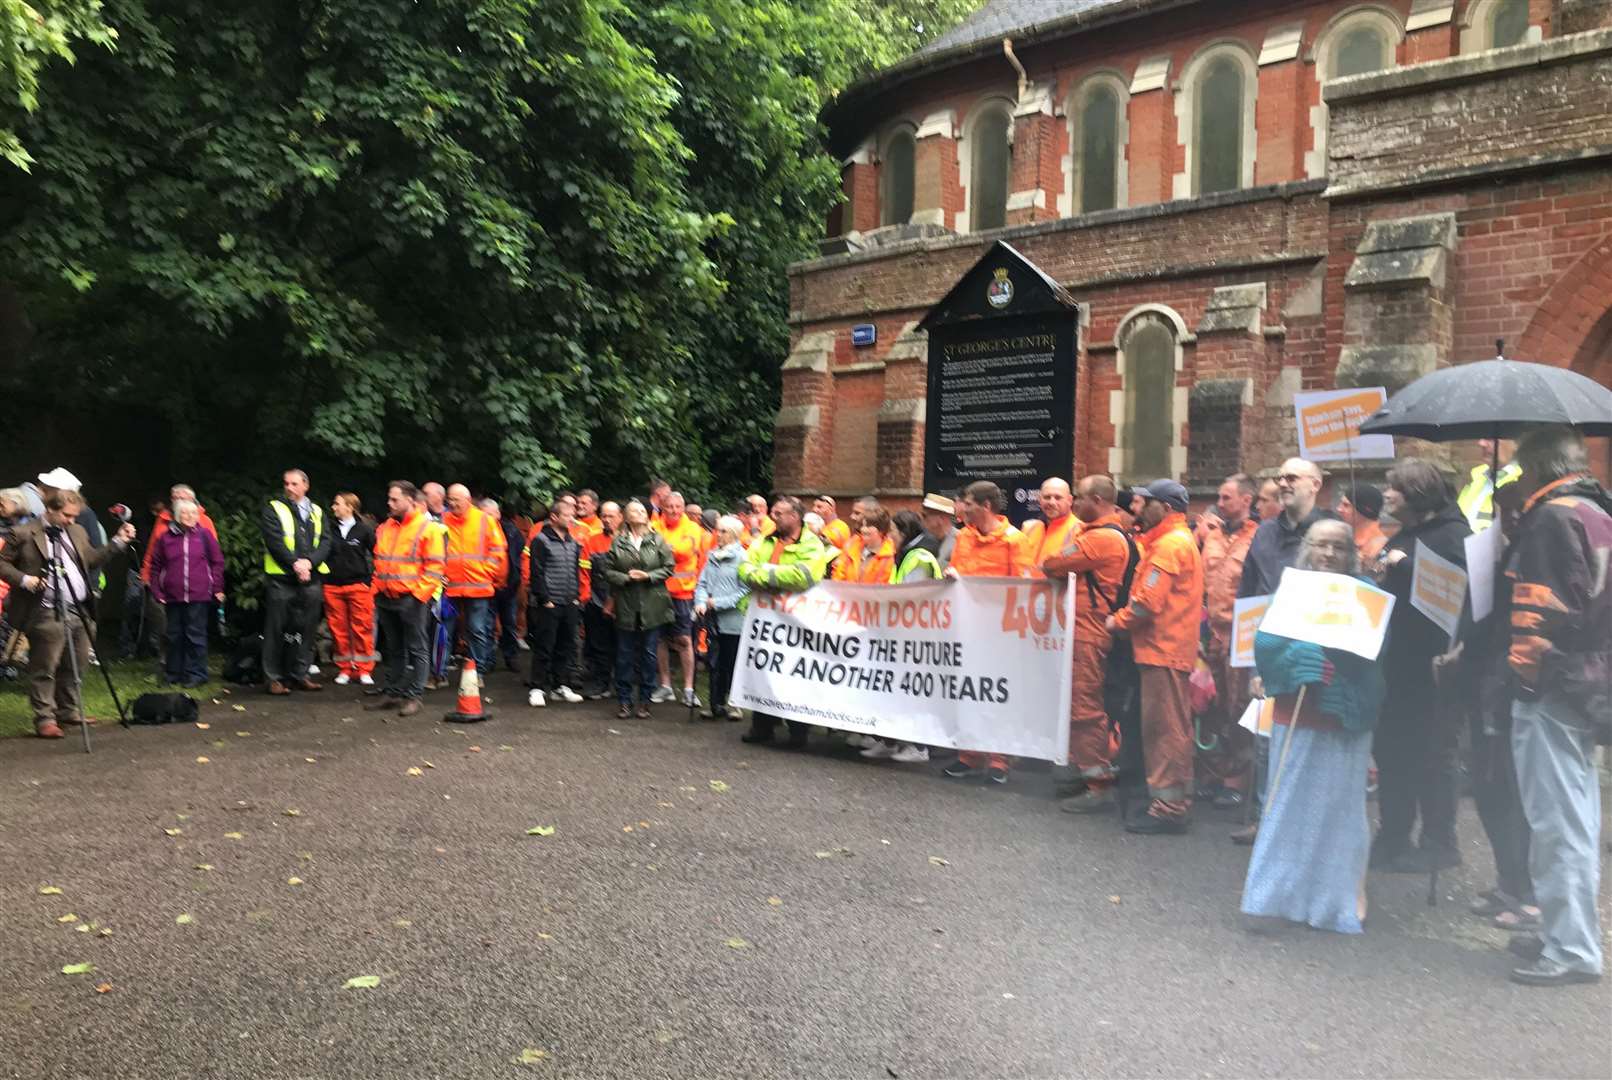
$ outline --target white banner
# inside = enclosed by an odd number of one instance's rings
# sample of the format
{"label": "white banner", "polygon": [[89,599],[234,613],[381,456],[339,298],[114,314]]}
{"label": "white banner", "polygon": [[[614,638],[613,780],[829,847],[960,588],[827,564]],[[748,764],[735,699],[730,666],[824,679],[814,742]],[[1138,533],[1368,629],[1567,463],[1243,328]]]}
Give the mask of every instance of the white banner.
{"label": "white banner", "polygon": [[1068,723],[1072,685],[1071,643],[1076,590],[1042,580],[968,578],[886,586],[825,582],[802,594],[751,594],[730,699],[739,706],[805,723],[935,747],[984,751],[1067,763]]}
{"label": "white banner", "polygon": [[1493,524],[1488,528],[1467,537],[1464,543],[1473,621],[1480,622],[1488,617],[1493,610],[1495,595],[1495,576],[1500,556],[1502,535],[1500,528]]}
{"label": "white banner", "polygon": [[1354,653],[1374,661],[1380,652],[1394,604],[1394,595],[1348,575],[1288,568],[1284,571],[1269,608],[1259,629],[1271,634]]}
{"label": "white banner", "polygon": [[1417,540],[1411,592],[1411,605],[1453,638],[1458,627],[1467,590],[1467,574],[1461,567],[1437,554],[1422,541]]}

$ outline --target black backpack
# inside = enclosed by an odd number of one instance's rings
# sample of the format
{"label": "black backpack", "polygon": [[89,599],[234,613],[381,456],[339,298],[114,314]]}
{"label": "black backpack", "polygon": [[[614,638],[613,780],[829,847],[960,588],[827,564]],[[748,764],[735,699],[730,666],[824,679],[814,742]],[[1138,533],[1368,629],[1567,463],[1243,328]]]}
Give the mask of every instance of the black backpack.
{"label": "black backpack", "polygon": [[222,671],[222,677],[225,681],[239,685],[255,685],[263,681],[262,662],[263,638],[261,634],[246,635],[239,641]]}
{"label": "black backpack", "polygon": [[131,705],[125,725],[156,725],[180,722],[193,722],[200,716],[197,702],[188,695],[176,693],[146,693],[137,698]]}

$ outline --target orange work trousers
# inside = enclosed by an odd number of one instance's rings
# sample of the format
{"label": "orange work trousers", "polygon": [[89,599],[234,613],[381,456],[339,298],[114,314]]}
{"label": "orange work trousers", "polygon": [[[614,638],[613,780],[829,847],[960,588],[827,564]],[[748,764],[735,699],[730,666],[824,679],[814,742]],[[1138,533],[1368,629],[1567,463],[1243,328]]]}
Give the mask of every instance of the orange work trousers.
{"label": "orange work trousers", "polygon": [[333,660],[339,672],[353,678],[372,673],[379,658],[375,653],[374,624],[374,593],[371,584],[325,585],[323,589],[326,613],[334,644]]}
{"label": "orange work trousers", "polygon": [[1069,764],[1076,776],[1092,790],[1103,791],[1113,783],[1113,759],[1118,750],[1118,737],[1106,714],[1103,697],[1106,651],[1094,644],[1076,641],[1073,646],[1073,687],[1069,728]]}
{"label": "orange work trousers", "polygon": [[973,751],[961,751],[958,756],[961,763],[966,766],[973,768],[986,767],[992,769],[1009,770],[1011,763],[1011,758],[1005,755]]}
{"label": "orange work trousers", "polygon": [[1190,808],[1193,791],[1193,772],[1195,745],[1189,695],[1189,672],[1139,663],[1140,681],[1141,729],[1148,788],[1152,803],[1149,813],[1162,818],[1183,818]]}

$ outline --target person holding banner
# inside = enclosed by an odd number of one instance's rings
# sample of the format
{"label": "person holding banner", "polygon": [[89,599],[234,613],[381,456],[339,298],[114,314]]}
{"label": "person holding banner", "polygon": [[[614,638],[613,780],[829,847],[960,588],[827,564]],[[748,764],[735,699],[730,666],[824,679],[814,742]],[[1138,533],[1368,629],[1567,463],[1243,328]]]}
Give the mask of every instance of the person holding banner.
{"label": "person holding banner", "polygon": [[890,534],[891,520],[889,513],[881,506],[865,508],[858,531],[859,546],[857,566],[849,568],[847,581],[866,584],[890,584],[895,571],[895,547]]}
{"label": "person holding banner", "polygon": [[1141,519],[1145,530],[1139,542],[1144,557],[1129,604],[1107,618],[1107,630],[1129,634],[1141,678],[1142,740],[1151,804],[1146,814],[1126,823],[1126,831],[1148,835],[1185,833],[1194,790],[1193,779],[1194,732],[1189,697],[1189,677],[1196,666],[1204,584],[1202,559],[1184,516],[1190,502],[1185,488],[1174,480],[1160,479],[1148,485]]}
{"label": "person holding banner", "polygon": [[[890,583],[899,584],[909,581],[938,580],[942,575],[942,567],[923,542],[926,534],[923,522],[914,511],[904,510],[896,514],[892,523],[893,539],[897,554],[897,562]],[[903,763],[920,763],[929,761],[928,748],[911,743],[887,742],[869,737],[859,755],[869,758],[886,758]]]}
{"label": "person holding banner", "polygon": [[[1250,917],[1282,919],[1340,933],[1360,934],[1366,915],[1365,881],[1371,833],[1366,810],[1366,777],[1371,754],[1371,735],[1385,691],[1378,664],[1354,653],[1260,631],[1255,638],[1256,668],[1266,691],[1274,700],[1271,759],[1275,766],[1264,815],[1245,880],[1241,911]],[[1355,576],[1358,558],[1351,529],[1343,522],[1318,522],[1306,532],[1296,564],[1299,569]]]}
{"label": "person holding banner", "polygon": [[[1424,873],[1461,864],[1456,838],[1458,787],[1458,741],[1462,719],[1454,692],[1441,694],[1435,681],[1433,660],[1448,651],[1451,633],[1426,613],[1413,594],[1419,552],[1428,552],[1458,567],[1465,567],[1464,541],[1471,531],[1443,474],[1427,460],[1403,459],[1388,471],[1383,506],[1402,526],[1382,552],[1381,586],[1396,597],[1389,630],[1395,646],[1382,658],[1388,693],[1373,749],[1379,776],[1379,831],[1371,853],[1371,866],[1399,873]],[[1420,812],[1421,841],[1413,848],[1410,837]]]}
{"label": "person holding banner", "polygon": [[[739,580],[753,592],[790,593],[805,592],[822,580],[827,572],[830,551],[819,537],[803,528],[804,508],[798,499],[784,494],[775,501],[770,515],[775,531],[751,545],[738,570]],[[741,737],[743,742],[754,744],[772,743],[778,717],[753,710],[750,730]],[[806,745],[809,727],[803,723],[788,721],[790,748],[800,748]],[[747,609],[751,598],[747,594],[741,603]]]}
{"label": "person holding banner", "polygon": [[[945,572],[947,577],[1029,577],[1032,571],[1031,555],[1024,535],[1002,515],[1007,501],[999,486],[989,481],[975,481],[964,490],[956,506],[965,527],[959,532],[951,561]],[[977,775],[983,763],[989,780],[1004,785],[1009,779],[1010,760],[1006,755],[961,751],[955,763],[944,770],[946,777],[961,778]]]}
{"label": "person holding banner", "polygon": [[1114,504],[1117,493],[1113,480],[1101,474],[1082,478],[1072,510],[1083,524],[1064,552],[1047,559],[1042,570],[1050,578],[1061,578],[1071,573],[1079,575],[1072,653],[1074,671],[1069,724],[1069,765],[1075,781],[1059,808],[1073,814],[1104,812],[1114,808],[1115,759],[1130,724],[1128,716],[1110,715],[1106,698],[1108,662],[1115,640],[1105,624],[1109,616],[1128,604],[1130,585],[1139,557],[1124,516]]}

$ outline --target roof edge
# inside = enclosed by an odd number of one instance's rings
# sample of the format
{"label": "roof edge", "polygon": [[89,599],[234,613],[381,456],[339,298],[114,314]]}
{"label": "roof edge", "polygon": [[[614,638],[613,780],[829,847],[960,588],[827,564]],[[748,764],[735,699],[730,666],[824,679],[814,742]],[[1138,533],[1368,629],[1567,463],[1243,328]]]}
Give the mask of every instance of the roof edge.
{"label": "roof edge", "polygon": [[1198,5],[1202,0],[1117,0],[1111,4],[1038,23],[1029,23],[1012,31],[927,54],[915,53],[891,65],[857,79],[824,104],[819,114],[820,120],[829,127],[831,145],[835,140],[834,126],[837,119],[854,105],[924,75],[960,65],[999,52],[1003,38],[1014,40],[1016,46],[1033,44],[1175,8]]}

